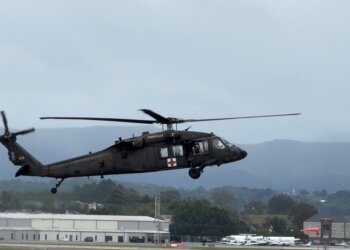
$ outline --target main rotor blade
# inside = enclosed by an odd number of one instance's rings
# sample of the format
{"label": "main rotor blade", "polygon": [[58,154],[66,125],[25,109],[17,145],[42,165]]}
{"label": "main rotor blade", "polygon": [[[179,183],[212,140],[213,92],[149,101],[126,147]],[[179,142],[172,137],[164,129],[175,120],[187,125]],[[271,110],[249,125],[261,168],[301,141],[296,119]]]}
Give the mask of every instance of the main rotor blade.
{"label": "main rotor blade", "polygon": [[105,118],[87,117],[41,117],[39,118],[43,120],[46,119],[50,119],[69,120],[90,120],[103,121],[120,122],[133,123],[146,124],[150,124],[157,123],[157,121],[149,120],[130,119],[116,118]]}
{"label": "main rotor blade", "polygon": [[301,113],[278,114],[268,115],[249,116],[235,117],[220,118],[198,119],[182,119],[169,117],[169,118],[164,117],[157,113],[151,110],[147,109],[141,109],[144,113],[154,118],[156,120],[146,120],[134,119],[114,118],[110,118],[88,117],[40,117],[41,120],[48,119],[71,120],[91,120],[100,121],[123,122],[129,123],[148,124],[152,124],[156,123],[165,124],[174,124],[190,122],[214,121],[225,120],[240,119],[257,118],[272,117],[287,116],[300,115]]}
{"label": "main rotor blade", "polygon": [[141,111],[157,120],[158,122],[162,124],[166,124],[171,123],[170,119],[164,117],[159,114],[154,112],[154,111],[147,109],[140,109],[140,111]]}
{"label": "main rotor blade", "polygon": [[20,131],[13,133],[12,134],[13,136],[22,135],[34,132],[36,130],[33,128],[29,128],[31,129],[28,129]]}
{"label": "main rotor blade", "polygon": [[9,131],[8,124],[5,112],[3,111],[1,111],[1,114],[4,126],[5,132],[6,135]]}
{"label": "main rotor blade", "polygon": [[223,118],[219,118],[201,119],[189,119],[179,120],[178,124],[179,123],[192,122],[211,121],[225,120],[238,119],[245,119],[256,118],[273,117],[286,116],[301,115],[301,113],[292,113],[288,114],[279,114],[267,115],[251,116],[233,117]]}

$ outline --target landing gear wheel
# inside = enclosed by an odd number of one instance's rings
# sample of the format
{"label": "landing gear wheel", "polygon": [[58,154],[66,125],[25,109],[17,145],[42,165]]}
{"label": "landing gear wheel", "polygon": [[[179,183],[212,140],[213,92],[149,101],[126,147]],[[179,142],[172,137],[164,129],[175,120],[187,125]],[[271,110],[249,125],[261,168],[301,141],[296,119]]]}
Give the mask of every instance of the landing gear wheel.
{"label": "landing gear wheel", "polygon": [[61,185],[65,178],[62,178],[55,186],[55,187],[51,189],[51,192],[52,194],[56,194],[57,192],[57,188]]}
{"label": "landing gear wheel", "polygon": [[199,178],[201,174],[201,170],[197,168],[190,168],[189,171],[189,176],[194,179],[198,179]]}

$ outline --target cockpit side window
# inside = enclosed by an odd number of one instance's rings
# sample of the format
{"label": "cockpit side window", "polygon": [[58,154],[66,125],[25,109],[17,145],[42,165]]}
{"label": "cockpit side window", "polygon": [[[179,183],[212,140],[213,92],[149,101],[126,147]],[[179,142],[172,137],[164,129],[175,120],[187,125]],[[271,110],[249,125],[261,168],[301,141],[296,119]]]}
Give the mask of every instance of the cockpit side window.
{"label": "cockpit side window", "polygon": [[207,154],[209,149],[208,145],[208,141],[198,141],[200,142],[195,142],[195,143],[192,150],[195,155],[200,155]]}
{"label": "cockpit side window", "polygon": [[213,148],[216,149],[224,149],[225,147],[225,146],[222,142],[222,141],[218,139],[214,139],[213,142]]}
{"label": "cockpit side window", "polygon": [[204,141],[202,142],[203,148],[203,150],[205,153],[209,151],[208,141]]}

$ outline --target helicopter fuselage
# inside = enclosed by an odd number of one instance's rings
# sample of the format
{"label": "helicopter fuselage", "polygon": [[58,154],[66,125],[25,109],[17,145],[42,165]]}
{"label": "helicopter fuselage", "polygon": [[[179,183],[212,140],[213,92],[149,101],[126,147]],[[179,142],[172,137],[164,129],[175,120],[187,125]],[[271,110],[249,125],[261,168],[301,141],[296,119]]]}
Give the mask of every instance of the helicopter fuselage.
{"label": "helicopter fuselage", "polygon": [[[201,172],[206,166],[213,165],[219,165],[240,160],[246,157],[247,153],[238,147],[211,133],[167,130],[163,132],[153,133],[144,132],[143,135],[123,140],[116,141],[115,144],[101,151],[62,161],[50,164],[44,166],[40,175],[49,177],[62,178],[85,176],[100,176],[118,174],[124,174],[149,172],[178,169],[183,168],[200,168]],[[18,175],[31,175],[24,170],[19,170]]]}

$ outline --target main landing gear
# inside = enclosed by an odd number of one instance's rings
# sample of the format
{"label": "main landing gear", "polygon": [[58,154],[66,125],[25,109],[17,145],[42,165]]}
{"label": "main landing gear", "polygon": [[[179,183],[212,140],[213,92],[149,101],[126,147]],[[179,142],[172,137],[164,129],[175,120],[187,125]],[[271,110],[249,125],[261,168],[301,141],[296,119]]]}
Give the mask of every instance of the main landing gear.
{"label": "main landing gear", "polygon": [[61,185],[65,178],[63,178],[59,181],[58,182],[55,186],[55,187],[51,189],[51,193],[53,194],[56,194],[57,192],[57,188]]}
{"label": "main landing gear", "polygon": [[203,171],[204,167],[192,167],[190,168],[188,173],[190,177],[194,179],[198,179],[201,175],[201,174]]}

